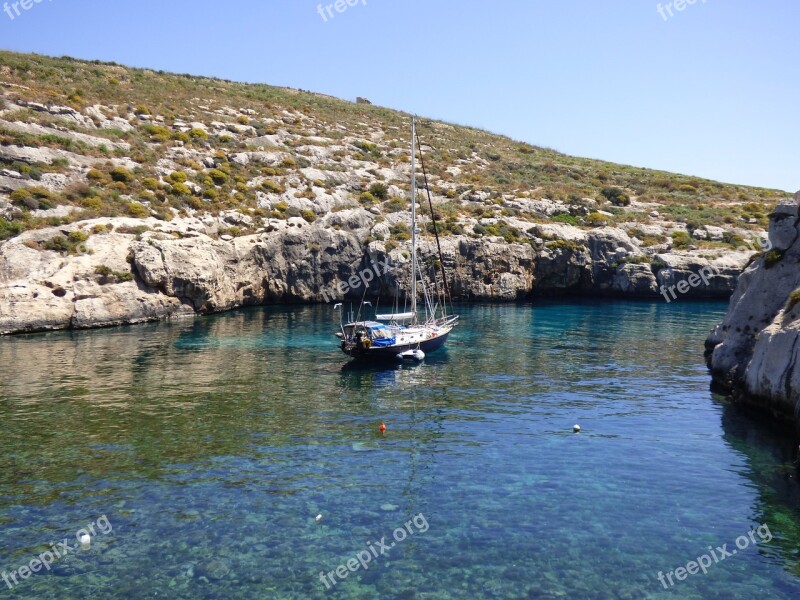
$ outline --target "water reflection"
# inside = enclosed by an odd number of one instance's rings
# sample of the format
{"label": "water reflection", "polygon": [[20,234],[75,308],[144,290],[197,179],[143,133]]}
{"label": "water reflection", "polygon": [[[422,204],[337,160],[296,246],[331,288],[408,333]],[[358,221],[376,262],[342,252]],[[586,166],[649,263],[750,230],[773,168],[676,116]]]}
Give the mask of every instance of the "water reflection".
{"label": "water reflection", "polygon": [[769,545],[762,548],[763,553],[774,558],[796,576],[800,576],[800,464],[796,439],[790,429],[783,429],[771,421],[744,408],[722,403],[722,422],[725,441],[737,452],[746,457],[746,467],[739,471],[752,482],[759,495],[757,503],[752,507],[754,522],[768,523],[775,538]]}

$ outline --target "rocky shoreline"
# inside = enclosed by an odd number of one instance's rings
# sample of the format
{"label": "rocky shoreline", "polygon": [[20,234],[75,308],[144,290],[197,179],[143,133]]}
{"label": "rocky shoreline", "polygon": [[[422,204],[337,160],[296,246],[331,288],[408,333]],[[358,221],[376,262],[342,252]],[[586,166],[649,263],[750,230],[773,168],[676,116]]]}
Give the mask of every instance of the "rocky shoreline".
{"label": "rocky shoreline", "polygon": [[729,390],[736,401],[769,413],[782,420],[790,422],[800,431],[800,342],[800,236],[800,215],[798,211],[799,192],[794,200],[780,204],[771,215],[769,234],[773,249],[753,262],[742,274],[724,321],[714,329],[706,342],[708,364],[715,382]]}

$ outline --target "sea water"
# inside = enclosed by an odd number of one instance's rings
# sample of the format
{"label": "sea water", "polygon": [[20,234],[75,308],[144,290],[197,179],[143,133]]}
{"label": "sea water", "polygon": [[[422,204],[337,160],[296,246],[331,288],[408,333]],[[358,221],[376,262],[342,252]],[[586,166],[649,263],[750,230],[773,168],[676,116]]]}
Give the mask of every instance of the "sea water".
{"label": "sea water", "polygon": [[[705,335],[724,315],[723,303],[566,301],[529,304],[461,306],[462,321],[444,350],[429,355],[421,365],[359,366],[338,351],[338,314],[325,307],[275,307],[252,309],[189,321],[80,332],[63,332],[0,339],[0,573],[0,598],[360,598],[440,599],[457,598],[797,598],[800,594],[800,496],[792,438],[774,424],[747,415],[712,393],[702,354]],[[705,555],[712,564],[690,575],[686,565]],[[92,525],[89,547],[75,540]],[[56,559],[62,540],[75,547]],[[42,555],[49,564],[30,571]]]}

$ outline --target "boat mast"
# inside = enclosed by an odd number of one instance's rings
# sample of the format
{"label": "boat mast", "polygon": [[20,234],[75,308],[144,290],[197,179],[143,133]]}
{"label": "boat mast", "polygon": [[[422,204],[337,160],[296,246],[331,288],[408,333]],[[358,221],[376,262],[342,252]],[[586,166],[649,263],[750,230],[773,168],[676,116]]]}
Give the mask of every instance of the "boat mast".
{"label": "boat mast", "polygon": [[411,187],[411,202],[412,206],[411,210],[412,220],[411,232],[412,238],[412,270],[411,274],[412,282],[412,303],[411,308],[413,315],[413,319],[412,324],[416,325],[417,321],[417,234],[416,211],[416,198],[417,194],[416,183],[416,168],[415,145],[416,134],[415,123],[415,117],[412,115],[411,150],[411,176],[412,180]]}

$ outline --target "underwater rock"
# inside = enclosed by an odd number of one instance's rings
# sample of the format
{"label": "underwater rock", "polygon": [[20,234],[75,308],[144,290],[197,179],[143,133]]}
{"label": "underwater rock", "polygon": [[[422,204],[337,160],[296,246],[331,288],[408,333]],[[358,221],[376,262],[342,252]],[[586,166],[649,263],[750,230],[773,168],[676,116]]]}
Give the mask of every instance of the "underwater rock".
{"label": "underwater rock", "polygon": [[230,571],[230,566],[224,561],[220,559],[209,559],[198,564],[195,569],[195,573],[198,578],[204,577],[211,581],[217,581],[226,577]]}

